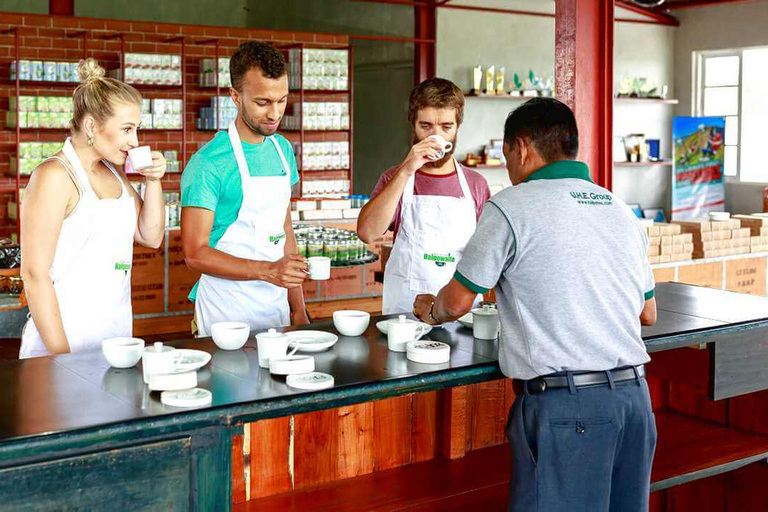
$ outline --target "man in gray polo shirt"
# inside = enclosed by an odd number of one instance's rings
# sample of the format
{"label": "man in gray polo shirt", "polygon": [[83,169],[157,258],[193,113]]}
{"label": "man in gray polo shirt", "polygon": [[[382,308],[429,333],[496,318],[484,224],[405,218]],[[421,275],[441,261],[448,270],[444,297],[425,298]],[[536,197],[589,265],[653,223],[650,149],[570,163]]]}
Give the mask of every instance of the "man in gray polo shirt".
{"label": "man in gray polo shirt", "polygon": [[649,360],[640,333],[641,325],[655,324],[654,279],[646,256],[648,241],[634,214],[624,203],[591,181],[588,166],[575,160],[578,150],[578,131],[572,111],[555,99],[535,98],[509,114],[505,126],[504,149],[512,185],[489,200],[453,278],[436,296],[419,295],[414,306],[415,315],[431,325],[454,320],[469,311],[476,294],[495,289],[501,325],[499,356],[502,372],[515,380],[516,397],[506,429],[512,448],[512,468],[509,511],[639,511],[648,509],[651,465],[656,442],[656,431],[643,364]]}

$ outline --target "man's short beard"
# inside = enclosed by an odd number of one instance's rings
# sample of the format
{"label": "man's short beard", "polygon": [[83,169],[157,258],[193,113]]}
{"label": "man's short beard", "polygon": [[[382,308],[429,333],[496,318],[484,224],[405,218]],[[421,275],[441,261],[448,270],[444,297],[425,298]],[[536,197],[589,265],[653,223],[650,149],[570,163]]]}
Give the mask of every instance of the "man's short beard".
{"label": "man's short beard", "polygon": [[[453,146],[451,150],[445,153],[443,157],[437,160],[426,163],[423,167],[428,168],[439,168],[446,164],[454,155],[456,148],[457,138],[457,134],[452,141]],[[414,144],[421,142],[415,138],[417,137],[414,132],[413,140]]]}
{"label": "man's short beard", "polygon": [[446,153],[443,157],[437,160],[428,162],[423,166],[426,168],[440,168],[449,161],[453,157],[455,149],[455,145],[451,150],[451,151]]}
{"label": "man's short beard", "polygon": [[250,118],[244,106],[241,106],[239,114],[244,123],[252,130],[262,136],[267,137],[273,135],[273,133],[265,133],[258,125],[253,123]]}

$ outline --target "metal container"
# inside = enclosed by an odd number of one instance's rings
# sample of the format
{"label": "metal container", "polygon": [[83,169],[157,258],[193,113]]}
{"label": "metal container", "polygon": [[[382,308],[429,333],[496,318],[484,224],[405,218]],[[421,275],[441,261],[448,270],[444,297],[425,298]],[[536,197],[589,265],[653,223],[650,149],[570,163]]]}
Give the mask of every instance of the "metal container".
{"label": "metal container", "polygon": [[323,255],[329,258],[333,261],[337,260],[338,254],[338,241],[334,239],[324,239],[324,246]]}
{"label": "metal container", "polygon": [[324,245],[323,244],[323,239],[319,235],[315,234],[310,234],[307,239],[307,257],[323,256]]}

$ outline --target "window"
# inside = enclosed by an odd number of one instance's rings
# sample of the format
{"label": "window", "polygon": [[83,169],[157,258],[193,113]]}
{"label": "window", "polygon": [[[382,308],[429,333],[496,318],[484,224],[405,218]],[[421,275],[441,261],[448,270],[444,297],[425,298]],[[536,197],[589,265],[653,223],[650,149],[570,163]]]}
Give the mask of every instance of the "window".
{"label": "window", "polygon": [[724,116],[726,121],[725,138],[724,174],[731,179],[748,182],[768,182],[768,163],[763,156],[764,132],[768,122],[768,95],[765,90],[768,85],[768,48],[758,48],[731,51],[701,52],[697,59],[698,95],[693,114],[703,116]]}

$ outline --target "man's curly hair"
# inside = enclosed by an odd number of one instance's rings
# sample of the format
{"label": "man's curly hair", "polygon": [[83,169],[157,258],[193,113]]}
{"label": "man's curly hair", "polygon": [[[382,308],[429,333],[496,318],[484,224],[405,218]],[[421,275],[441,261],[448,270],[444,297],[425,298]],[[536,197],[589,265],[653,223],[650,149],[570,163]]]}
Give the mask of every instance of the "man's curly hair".
{"label": "man's curly hair", "polygon": [[253,68],[259,68],[265,77],[275,79],[287,74],[286,62],[281,52],[268,43],[257,41],[251,41],[246,43],[241,44],[232,56],[230,62],[230,71],[232,87],[239,91],[242,91],[242,82],[245,74]]}

